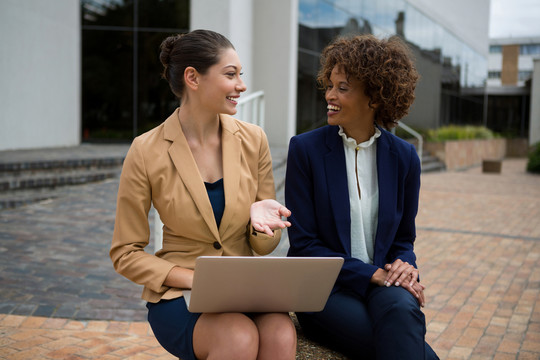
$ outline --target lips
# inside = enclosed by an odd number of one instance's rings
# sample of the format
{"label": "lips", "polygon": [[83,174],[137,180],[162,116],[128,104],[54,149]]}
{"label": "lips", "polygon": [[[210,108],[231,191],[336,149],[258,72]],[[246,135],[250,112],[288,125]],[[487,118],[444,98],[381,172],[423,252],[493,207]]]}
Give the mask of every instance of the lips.
{"label": "lips", "polygon": [[227,96],[226,99],[235,104],[236,106],[237,102],[238,97]]}

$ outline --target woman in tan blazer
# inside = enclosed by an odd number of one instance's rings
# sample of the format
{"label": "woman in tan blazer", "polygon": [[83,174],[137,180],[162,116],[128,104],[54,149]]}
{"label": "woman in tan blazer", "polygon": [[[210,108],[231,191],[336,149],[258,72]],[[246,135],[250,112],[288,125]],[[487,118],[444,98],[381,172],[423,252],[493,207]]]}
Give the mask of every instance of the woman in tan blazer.
{"label": "woman in tan blazer", "polygon": [[[187,34],[169,37],[162,42],[160,58],[164,66],[163,76],[167,79],[173,92],[181,101],[181,105],[165,122],[134,140],[124,162],[118,193],[115,227],[110,255],[117,272],[144,287],[142,298],[148,302],[148,318],[157,339],[168,351],[182,359],[295,359],[296,333],[288,314],[271,313],[267,314],[195,314],[188,312],[182,296],[182,289],[191,289],[195,259],[202,255],[245,256],[269,254],[279,243],[282,228],[291,224],[280,219],[291,214],[286,208],[274,200],[275,195],[270,152],[265,133],[258,127],[232,118],[240,95],[246,88],[241,78],[241,64],[232,44],[222,35],[206,30],[197,30]],[[163,221],[163,248],[154,255],[143,251],[149,242],[148,213],[152,203]]]}

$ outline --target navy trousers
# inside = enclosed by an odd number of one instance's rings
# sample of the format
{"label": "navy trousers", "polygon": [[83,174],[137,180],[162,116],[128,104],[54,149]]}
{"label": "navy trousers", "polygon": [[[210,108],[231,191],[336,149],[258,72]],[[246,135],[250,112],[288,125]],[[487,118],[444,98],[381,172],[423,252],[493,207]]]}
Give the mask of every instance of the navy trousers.
{"label": "navy trousers", "polygon": [[367,359],[390,360],[405,359],[409,360],[438,359],[437,355],[425,341],[425,334],[426,330],[425,317],[419,306],[417,299],[404,288],[393,286],[389,287],[373,287],[369,292],[366,299],[351,292],[338,291],[330,295],[326,305],[322,312],[296,314],[300,324],[307,337],[336,350],[353,359]]}

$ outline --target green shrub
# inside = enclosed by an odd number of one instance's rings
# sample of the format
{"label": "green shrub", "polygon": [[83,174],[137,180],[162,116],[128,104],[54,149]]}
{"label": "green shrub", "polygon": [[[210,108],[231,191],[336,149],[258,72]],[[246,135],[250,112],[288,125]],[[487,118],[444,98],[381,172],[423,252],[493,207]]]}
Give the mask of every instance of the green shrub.
{"label": "green shrub", "polygon": [[480,126],[465,126],[449,125],[451,126],[442,127],[438,129],[428,131],[428,136],[427,140],[430,141],[438,142],[450,140],[458,140],[481,139],[492,139],[498,137],[492,131],[484,127]]}
{"label": "green shrub", "polygon": [[532,149],[529,153],[527,168],[527,171],[533,173],[540,173],[540,142],[539,142],[534,145]]}

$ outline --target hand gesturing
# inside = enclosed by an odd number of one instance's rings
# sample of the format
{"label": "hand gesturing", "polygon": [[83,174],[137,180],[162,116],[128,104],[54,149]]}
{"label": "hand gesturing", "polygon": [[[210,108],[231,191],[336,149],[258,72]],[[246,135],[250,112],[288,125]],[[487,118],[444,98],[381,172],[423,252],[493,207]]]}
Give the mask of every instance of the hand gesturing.
{"label": "hand gesturing", "polygon": [[273,237],[273,230],[280,229],[291,226],[291,222],[282,219],[282,217],[289,217],[292,212],[275,200],[269,199],[256,202],[252,204],[250,210],[251,224],[256,231],[263,232]]}

